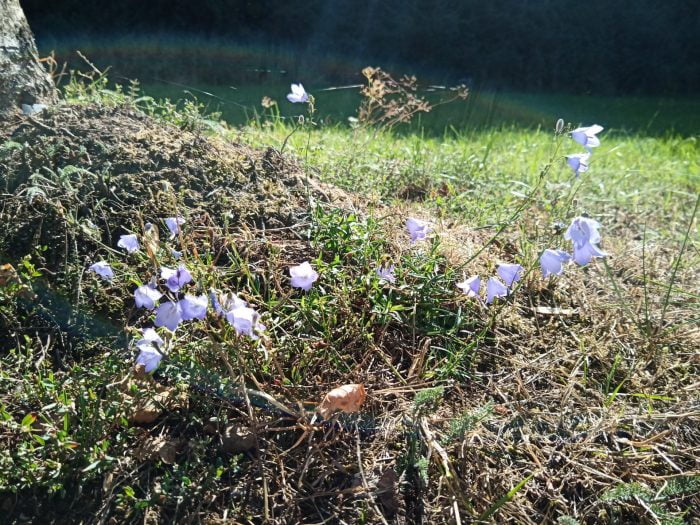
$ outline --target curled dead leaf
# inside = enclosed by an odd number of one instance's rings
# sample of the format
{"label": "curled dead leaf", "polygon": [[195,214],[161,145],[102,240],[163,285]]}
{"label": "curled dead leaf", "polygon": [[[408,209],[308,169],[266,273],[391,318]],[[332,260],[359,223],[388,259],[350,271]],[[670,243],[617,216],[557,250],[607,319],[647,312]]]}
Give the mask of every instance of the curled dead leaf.
{"label": "curled dead leaf", "polygon": [[177,451],[180,443],[176,440],[160,436],[157,437],[150,437],[141,443],[135,451],[134,456],[140,461],[153,460],[158,458],[167,464],[174,464],[176,461]]}
{"label": "curled dead leaf", "polygon": [[135,424],[148,424],[152,423],[166,410],[174,410],[182,406],[186,400],[186,396],[179,394],[175,388],[167,387],[161,387],[158,392],[146,394],[151,397],[142,397],[136,400],[131,410],[129,421]]}
{"label": "curled dead leaf", "polygon": [[155,261],[157,253],[159,246],[159,234],[157,226],[151,223],[147,223],[144,229],[144,233],[142,239],[143,244],[149,258]]}
{"label": "curled dead leaf", "polygon": [[387,468],[382,474],[376,485],[376,495],[382,506],[386,517],[391,518],[395,516],[400,507],[400,501],[398,497],[398,487],[399,477],[393,468]]}
{"label": "curled dead leaf", "polygon": [[245,452],[252,449],[256,446],[256,439],[254,434],[245,426],[232,425],[227,427],[222,436],[222,452],[237,453]]}
{"label": "curled dead leaf", "polygon": [[366,392],[363,384],[348,384],[336,388],[327,393],[323,400],[318,407],[318,411],[323,418],[327,419],[330,415],[339,410],[347,413],[358,412],[366,397]]}

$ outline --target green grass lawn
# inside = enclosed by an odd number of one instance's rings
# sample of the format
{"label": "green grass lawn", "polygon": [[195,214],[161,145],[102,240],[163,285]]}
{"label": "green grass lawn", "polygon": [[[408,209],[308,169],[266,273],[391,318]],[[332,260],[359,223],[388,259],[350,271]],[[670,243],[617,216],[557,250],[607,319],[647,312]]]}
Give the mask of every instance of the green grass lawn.
{"label": "green grass lawn", "polygon": [[[0,504],[16,522],[38,514],[60,520],[112,519],[124,523],[197,521],[394,523],[399,522],[654,523],[678,524],[700,518],[697,409],[700,240],[697,233],[700,156],[693,103],[630,99],[614,110],[614,101],[516,95],[442,107],[446,114],[404,130],[351,129],[344,124],[296,124],[261,111],[239,127],[204,117],[194,108],[108,92],[100,83],[69,87],[66,104],[39,116],[44,126],[19,128],[0,145],[2,195],[0,255],[19,270],[0,285],[0,328],[6,332],[0,356],[0,439],[9,453],[0,458]],[[151,377],[134,372],[135,342],[155,314],[134,307],[134,289],[174,262],[170,248],[177,247],[193,276],[187,293],[204,295],[211,287],[240,295],[257,310],[266,329],[260,340],[241,336],[219,316],[183,322],[173,334],[161,327],[168,355]],[[583,267],[569,265],[562,276],[542,278],[538,259],[544,248],[572,249],[562,230],[581,214],[599,220],[606,256]],[[522,264],[524,273],[506,298],[488,306],[463,294],[455,284],[473,274],[486,281],[502,262]],[[587,172],[576,178],[563,156],[583,149],[553,127],[559,116],[572,124],[604,124]],[[362,383],[368,395],[360,410],[321,422],[313,410],[332,387]],[[116,249],[116,236],[129,230],[145,244],[149,220],[162,229],[154,255]],[[321,276],[307,293],[290,287],[289,267],[308,259]],[[345,121],[354,102],[337,103],[319,93],[317,121],[337,110],[333,122]],[[429,221],[434,230],[426,240],[411,245],[404,224],[409,215]],[[117,276],[108,283],[86,269],[100,258],[112,264]],[[162,217],[186,215],[182,235],[169,240]],[[249,107],[262,93],[230,90],[218,95]],[[285,85],[271,95],[290,117],[305,108],[284,103]],[[376,267],[394,264],[396,282],[380,281]],[[111,119],[111,128],[100,129],[96,115]],[[247,221],[240,210],[263,210]]]}
{"label": "green grass lawn", "polygon": [[[573,123],[596,122],[621,134],[664,137],[670,135],[692,136],[700,133],[700,99],[691,97],[674,99],[659,97],[638,97],[632,96],[600,97],[557,94],[536,94],[484,91],[475,89],[466,100],[440,107],[429,113],[423,114],[407,127],[408,131],[438,136],[453,128],[459,133],[480,130],[499,129],[513,125],[521,128],[550,130],[559,117]],[[292,118],[301,112],[300,108],[286,101],[289,84],[264,83],[229,86],[199,84],[159,83],[150,82],[142,85],[143,92],[154,97],[176,100],[195,97],[211,111],[219,111],[228,122],[241,126],[264,112],[260,104],[262,96],[268,96],[279,103],[282,118]],[[316,97],[320,120],[331,123],[347,123],[347,117],[356,116],[356,110],[361,99],[359,88],[333,89],[333,85],[319,85],[305,84],[306,89]],[[427,92],[424,87],[418,92],[432,102],[449,97],[450,91]]]}

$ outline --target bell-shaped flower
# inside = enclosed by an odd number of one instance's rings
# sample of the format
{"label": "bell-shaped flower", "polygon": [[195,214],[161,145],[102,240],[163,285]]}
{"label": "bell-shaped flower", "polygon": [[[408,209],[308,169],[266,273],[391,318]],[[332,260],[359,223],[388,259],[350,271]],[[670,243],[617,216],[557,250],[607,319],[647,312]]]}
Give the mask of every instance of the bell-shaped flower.
{"label": "bell-shaped flower", "polygon": [[170,239],[172,239],[178,235],[181,231],[180,226],[185,223],[185,219],[180,216],[176,217],[171,217],[164,219],[165,223],[170,232]]}
{"label": "bell-shaped flower", "polygon": [[406,220],[406,226],[411,238],[411,242],[416,242],[416,241],[425,239],[426,237],[432,230],[428,223],[424,221],[411,217]]}
{"label": "bell-shaped flower", "polygon": [[226,319],[234,328],[239,335],[245,335],[250,337],[253,339],[258,339],[257,332],[265,331],[265,326],[259,322],[260,315],[253,309],[245,306],[240,306],[231,310],[226,313]]}
{"label": "bell-shaped flower", "polygon": [[309,98],[308,94],[301,83],[297,84],[291,84],[291,92],[287,96],[288,101],[294,103],[303,103],[308,102]]}
{"label": "bell-shaped flower", "polygon": [[600,235],[598,231],[601,225],[593,219],[585,217],[576,217],[571,223],[564,234],[564,238],[567,240],[571,240],[574,244],[583,244],[588,242],[595,243],[599,243],[601,239]]}
{"label": "bell-shaped flower", "polygon": [[144,328],[142,338],[136,342],[136,347],[140,348],[148,346],[155,346],[160,347],[164,344],[163,340],[153,328]]}
{"label": "bell-shaped flower", "polygon": [[597,246],[601,239],[598,229],[600,225],[597,221],[584,217],[578,217],[573,220],[571,224],[564,234],[565,239],[573,241],[573,258],[576,263],[582,266],[587,265],[593,257],[603,257],[608,255]]}
{"label": "bell-shaped flower", "polygon": [[144,285],[137,288],[134,293],[135,304],[139,308],[145,308],[149,310],[153,310],[163,295],[153,286],[149,285]]}
{"label": "bell-shaped flower", "polygon": [[138,240],[137,235],[133,234],[129,234],[125,235],[121,235],[119,240],[117,246],[126,250],[130,254],[135,252],[139,250],[140,246]]}
{"label": "bell-shaped flower", "polygon": [[319,275],[313,268],[307,260],[300,265],[290,268],[290,273],[291,279],[290,283],[292,287],[299,288],[305,291],[310,290],[314,282],[318,279]]}
{"label": "bell-shaped flower", "polygon": [[543,276],[545,278],[549,275],[560,275],[563,271],[564,265],[570,261],[572,257],[566,252],[562,250],[546,249],[540,257],[540,264]]}
{"label": "bell-shaped flower", "polygon": [[600,141],[596,135],[604,129],[602,126],[596,124],[586,127],[580,127],[572,131],[571,134],[573,140],[590,150],[590,148],[600,146]]}
{"label": "bell-shaped flower", "polygon": [[390,283],[395,283],[396,279],[395,274],[395,265],[391,265],[387,266],[380,266],[375,270],[380,279],[386,281]]}
{"label": "bell-shaped flower", "polygon": [[100,261],[95,263],[89,267],[89,271],[91,271],[95,273],[105,280],[110,281],[114,277],[114,273],[110,265],[105,261]]}
{"label": "bell-shaped flower", "polygon": [[171,254],[175,260],[179,260],[182,255],[182,252],[174,249],[171,249]]}
{"label": "bell-shaped flower", "polygon": [[188,294],[186,294],[184,298],[179,301],[182,314],[182,318],[184,321],[196,319],[203,320],[206,316],[208,301],[207,295],[196,296]]}
{"label": "bell-shaped flower", "polygon": [[185,285],[192,281],[192,276],[183,264],[180,264],[177,270],[164,267],[161,270],[161,278],[166,281],[166,286],[174,293],[179,291]]}
{"label": "bell-shaped flower", "polygon": [[468,297],[479,297],[479,293],[481,284],[480,276],[476,275],[456,284],[456,286],[462,290]]}
{"label": "bell-shaped flower", "polygon": [[213,308],[217,315],[223,315],[232,310],[239,307],[246,307],[247,303],[243,300],[239,298],[236,294],[222,293],[213,288],[210,291],[209,295]]}
{"label": "bell-shaped flower", "polygon": [[573,258],[576,263],[582,266],[586,265],[591,261],[593,257],[603,257],[607,256],[607,253],[602,251],[596,244],[590,243],[586,243],[580,246],[574,245],[573,254]]}
{"label": "bell-shaped flower", "polygon": [[581,154],[572,154],[566,156],[567,163],[573,170],[576,176],[579,177],[581,173],[588,171],[588,162],[590,157],[590,153],[585,153]]}
{"label": "bell-shaped flower", "polygon": [[173,332],[174,332],[182,320],[182,310],[179,302],[167,301],[159,306],[156,313],[156,317],[154,323],[158,327],[164,326]]}
{"label": "bell-shaped flower", "polygon": [[38,103],[30,104],[24,104],[24,102],[21,106],[23,114],[29,116],[37,114],[46,109],[47,109],[48,105]]}
{"label": "bell-shaped flower", "polygon": [[508,288],[495,277],[491,277],[487,283],[487,291],[486,304],[491,304],[494,300],[496,298],[506,297],[508,293]]}
{"label": "bell-shaped flower", "polygon": [[149,373],[157,369],[163,356],[157,349],[152,346],[151,345],[138,347],[140,351],[136,359],[136,365],[140,364],[144,366],[145,373]]}
{"label": "bell-shaped flower", "polygon": [[513,283],[520,280],[523,269],[521,265],[517,264],[513,264],[503,263],[498,266],[497,271],[498,274],[508,287],[512,287]]}

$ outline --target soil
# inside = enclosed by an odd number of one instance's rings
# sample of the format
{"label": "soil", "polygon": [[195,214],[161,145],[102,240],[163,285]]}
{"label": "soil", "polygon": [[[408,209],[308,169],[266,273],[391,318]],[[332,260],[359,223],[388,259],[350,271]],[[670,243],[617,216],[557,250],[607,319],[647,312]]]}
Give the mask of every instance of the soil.
{"label": "soil", "polygon": [[22,118],[6,124],[0,130],[0,142],[6,142],[0,151],[0,182],[2,192],[0,219],[5,226],[0,233],[0,248],[12,259],[23,256],[37,246],[46,246],[43,256],[46,268],[58,274],[70,260],[93,256],[108,247],[114,247],[119,235],[129,232],[141,232],[146,221],[164,228],[161,218],[184,215],[190,228],[214,225],[230,229],[250,227],[268,231],[287,228],[305,220],[309,214],[309,199],[327,201],[347,198],[340,191],[305,179],[299,166],[273,149],[258,150],[176,127],[128,107],[62,105],[32,118]]}

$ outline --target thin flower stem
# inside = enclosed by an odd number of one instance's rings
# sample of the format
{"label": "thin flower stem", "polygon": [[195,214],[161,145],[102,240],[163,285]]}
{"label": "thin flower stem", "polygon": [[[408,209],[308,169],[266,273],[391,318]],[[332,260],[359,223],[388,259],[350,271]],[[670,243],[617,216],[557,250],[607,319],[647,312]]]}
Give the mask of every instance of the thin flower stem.
{"label": "thin flower stem", "polygon": [[673,268],[671,276],[668,285],[662,308],[660,323],[662,327],[664,321],[670,298],[671,291],[673,287],[680,264],[687,246],[691,231],[700,203],[700,194],[698,194],[692,214],[688,223],[688,227],[680,250]]}

